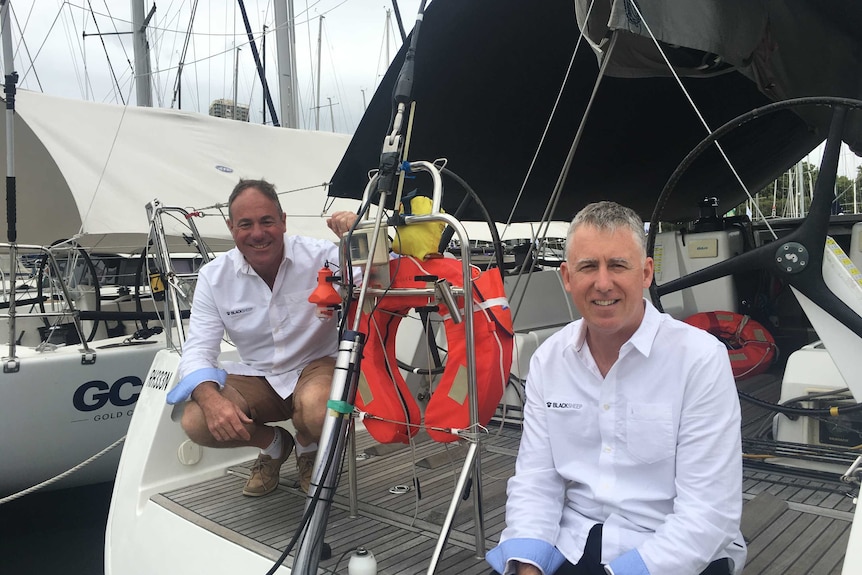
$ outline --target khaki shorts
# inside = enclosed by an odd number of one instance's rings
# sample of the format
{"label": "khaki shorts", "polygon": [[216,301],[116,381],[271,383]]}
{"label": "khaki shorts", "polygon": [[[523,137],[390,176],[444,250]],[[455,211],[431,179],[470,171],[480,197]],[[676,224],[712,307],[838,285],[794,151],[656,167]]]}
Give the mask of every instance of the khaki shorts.
{"label": "khaki shorts", "polygon": [[[228,374],[225,385],[231,387],[245,399],[249,409],[249,415],[254,422],[263,423],[288,420],[292,418],[294,413],[293,393],[286,398],[281,398],[269,384],[265,377]],[[314,377],[326,376],[331,380],[335,364],[335,358],[325,357],[313,361],[303,369],[295,387],[299,388]]]}

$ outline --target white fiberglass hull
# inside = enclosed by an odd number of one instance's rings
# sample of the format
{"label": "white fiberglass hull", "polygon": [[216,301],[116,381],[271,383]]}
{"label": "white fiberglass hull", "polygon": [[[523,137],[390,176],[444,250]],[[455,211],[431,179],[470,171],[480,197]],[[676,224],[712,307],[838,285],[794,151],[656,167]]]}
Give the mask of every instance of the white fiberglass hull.
{"label": "white fiberglass hull", "polygon": [[[11,494],[52,478],[88,459],[125,435],[145,376],[156,352],[164,347],[164,337],[153,337],[152,343],[104,348],[102,346],[121,343],[124,338],[100,341],[94,349],[95,362],[82,361],[81,346],[64,346],[51,351],[39,352],[23,347],[17,349],[18,370],[0,372],[0,404],[3,410],[0,419],[0,496]],[[121,451],[119,446],[51,487],[70,487],[113,480]]]}
{"label": "white fiberglass hull", "polygon": [[[215,573],[266,572],[272,565],[272,561],[216,535],[169,511],[150,499],[155,494],[223,475],[227,466],[252,459],[257,450],[251,448],[222,450],[196,447],[188,441],[178,421],[180,410],[167,404],[165,400],[167,392],[175,383],[179,354],[163,349],[157,354],[141,393],[129,428],[115,482],[106,533],[105,575],[150,575],[154,573]],[[290,573],[287,567],[278,572]]]}

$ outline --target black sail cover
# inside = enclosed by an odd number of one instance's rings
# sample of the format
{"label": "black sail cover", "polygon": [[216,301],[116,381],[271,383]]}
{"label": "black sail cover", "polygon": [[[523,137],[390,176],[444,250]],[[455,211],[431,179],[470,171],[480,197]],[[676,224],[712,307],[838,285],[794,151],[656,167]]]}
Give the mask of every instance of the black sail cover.
{"label": "black sail cover", "polygon": [[[585,112],[603,58],[610,57],[552,219],[567,220],[586,203],[609,198],[630,206],[648,220],[657,197],[676,166],[707,133],[648,32],[654,34],[711,130],[739,115],[770,102],[806,96],[836,96],[862,99],[862,1],[849,0],[622,0],[571,0],[433,0],[426,10],[417,48],[413,95],[416,107],[408,160],[447,159],[447,167],[472,185],[496,221],[540,221]],[[810,107],[771,115],[732,132],[720,143],[749,189],[755,192],[806,155],[824,139],[831,111]],[[403,46],[373,97],[332,180],[330,196],[361,198],[369,170],[378,167],[382,142],[391,124],[393,87],[406,50]],[[679,184],[663,214],[668,221],[696,218],[698,201],[707,196],[718,196],[722,210],[731,208],[746,197],[721,155],[713,150],[704,155]],[[862,151],[862,113],[851,113],[844,140],[858,153]],[[443,207],[452,213],[465,193],[447,181]],[[431,183],[421,176],[411,186],[427,190]],[[481,219],[481,213],[471,207],[462,219]],[[582,27],[586,36],[577,44]]]}

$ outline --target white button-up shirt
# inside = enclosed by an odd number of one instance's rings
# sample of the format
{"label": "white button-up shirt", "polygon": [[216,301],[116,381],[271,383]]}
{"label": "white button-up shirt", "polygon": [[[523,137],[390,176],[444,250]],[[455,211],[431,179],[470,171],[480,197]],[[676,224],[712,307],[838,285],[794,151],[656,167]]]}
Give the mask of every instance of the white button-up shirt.
{"label": "white button-up shirt", "polygon": [[742,476],[740,407],[726,349],[714,336],[661,313],[645,300],[646,311],[638,331],[622,346],[617,361],[603,378],[589,350],[583,319],[572,323],[547,340],[532,356],[526,389],[525,424],[516,465],[516,475],[509,480],[506,524],[500,539],[538,539],[554,545],[573,565],[581,558],[589,530],[595,523],[602,523],[602,563],[608,563],[634,548],[651,574],[698,574],[713,560],[729,556],[738,574],[743,568],[746,550],[739,528],[742,507],[741,480]]}
{"label": "white button-up shirt", "polygon": [[201,369],[219,367],[218,358],[222,336],[226,333],[239,352],[241,362],[223,362],[222,368],[231,374],[264,376],[279,396],[286,397],[293,392],[301,370],[313,360],[337,354],[337,325],[334,319],[321,320],[316,315],[316,306],[308,302],[308,297],[317,285],[317,272],[327,261],[335,272],[339,264],[338,247],[334,242],[305,237],[285,235],[284,257],[271,290],[246,261],[238,249],[234,248],[201,268],[194,294],[189,330],[180,365],[180,378]]}

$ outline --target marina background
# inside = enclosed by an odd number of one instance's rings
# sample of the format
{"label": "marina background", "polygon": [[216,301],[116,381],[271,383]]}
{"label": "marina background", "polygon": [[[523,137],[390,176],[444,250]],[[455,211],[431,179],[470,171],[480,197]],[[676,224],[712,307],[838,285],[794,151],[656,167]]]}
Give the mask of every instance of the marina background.
{"label": "marina background", "polygon": [[[135,103],[131,0],[96,0],[85,3],[72,3],[61,0],[11,0],[15,61],[20,78],[19,88],[70,98],[117,104]],[[299,128],[315,129],[318,85],[320,105],[319,126],[321,130],[352,134],[364,110],[364,100],[370,101],[375,88],[402,43],[391,0],[289,0],[293,3]],[[235,78],[237,102],[249,105],[250,122],[259,123],[263,120],[262,90],[237,0],[182,1],[158,4],[148,27],[154,106],[178,108],[206,114],[211,101],[221,98],[233,99]],[[265,64],[267,81],[276,104],[279,96],[276,63],[273,2],[269,0],[245,0],[245,6],[258,51],[263,52],[265,33]],[[405,30],[409,33],[415,21],[419,0],[398,0],[398,4]],[[175,89],[181,62],[182,66],[180,99],[176,102]],[[148,12],[154,2],[147,0],[143,4]],[[182,59],[185,42],[189,44]]]}

